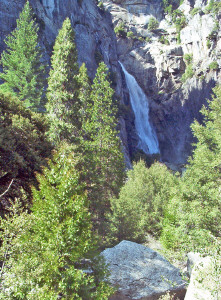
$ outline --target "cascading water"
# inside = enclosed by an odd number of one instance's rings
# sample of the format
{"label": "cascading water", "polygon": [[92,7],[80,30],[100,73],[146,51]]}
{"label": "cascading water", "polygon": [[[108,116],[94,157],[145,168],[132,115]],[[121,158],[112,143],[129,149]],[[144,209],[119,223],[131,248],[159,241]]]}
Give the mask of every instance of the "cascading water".
{"label": "cascading water", "polygon": [[141,88],[135,79],[132,75],[128,73],[121,62],[118,62],[121,66],[125,76],[127,86],[129,91],[130,99],[132,107],[135,117],[135,126],[137,133],[139,137],[139,141],[137,147],[142,150],[147,154],[153,154],[160,153],[159,146],[156,134],[149,121],[149,105],[148,100],[146,96]]}

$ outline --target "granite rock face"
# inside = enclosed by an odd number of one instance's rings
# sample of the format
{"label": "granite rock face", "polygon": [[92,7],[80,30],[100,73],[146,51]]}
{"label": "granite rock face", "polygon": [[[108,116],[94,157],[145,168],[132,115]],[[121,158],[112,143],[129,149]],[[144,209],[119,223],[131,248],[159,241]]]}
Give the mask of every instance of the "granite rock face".
{"label": "granite rock face", "polygon": [[118,289],[117,293],[111,297],[111,300],[130,300],[134,299],[150,300],[159,299],[159,297],[169,291],[173,292],[183,300],[185,293],[185,283],[182,279],[179,270],[173,266],[158,253],[142,245],[128,241],[123,241],[112,248],[107,249],[102,252],[103,255],[110,271],[110,283]]}
{"label": "granite rock face", "polygon": [[[180,33],[180,43],[177,42],[177,34],[175,26],[172,21],[171,17],[163,15],[162,1],[120,1],[104,0],[105,7],[110,12],[114,26],[117,26],[123,23],[125,32],[132,32],[131,36],[126,38],[118,37],[117,46],[119,59],[123,64],[129,73],[133,75],[144,91],[150,101],[150,116],[157,133],[160,146],[162,160],[180,165],[186,161],[191,152],[191,145],[193,138],[190,126],[194,119],[200,120],[201,116],[199,112],[202,106],[210,96],[211,90],[216,84],[221,82],[221,78],[219,69],[221,65],[221,58],[220,54],[221,46],[220,31],[220,17],[216,18],[211,14],[206,14],[202,12],[207,4],[205,0],[184,0],[182,5],[178,8],[183,12],[187,23]],[[183,83],[182,76],[185,72],[187,65],[184,58],[187,53],[192,57],[192,67],[193,75]],[[151,32],[148,29],[149,19],[154,16],[159,22],[159,28]],[[218,70],[210,70],[210,64],[215,61],[218,63]],[[194,15],[190,14],[193,8],[199,8],[199,12]]]}
{"label": "granite rock face", "polygon": [[192,271],[190,281],[185,298],[185,300],[216,300],[220,299],[220,282],[221,280],[219,271],[220,265],[220,261],[215,261],[215,257],[211,257],[207,256],[198,260],[195,264]]}

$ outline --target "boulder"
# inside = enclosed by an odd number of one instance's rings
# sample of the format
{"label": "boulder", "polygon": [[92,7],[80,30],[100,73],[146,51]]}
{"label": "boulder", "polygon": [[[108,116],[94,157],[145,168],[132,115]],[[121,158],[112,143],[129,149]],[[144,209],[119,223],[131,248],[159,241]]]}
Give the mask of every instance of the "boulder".
{"label": "boulder", "polygon": [[215,261],[215,258],[208,257],[204,257],[199,260],[194,266],[191,275],[190,281],[185,298],[185,300],[217,300],[221,298],[220,290],[221,286],[220,284],[221,280],[221,276],[219,270],[220,262]]}
{"label": "boulder", "polygon": [[176,294],[180,299],[184,299],[186,283],[182,279],[179,269],[170,264],[169,262],[158,253],[142,245],[128,241],[123,241],[114,247],[106,249],[102,253],[108,266],[110,272],[110,276],[109,278],[111,285],[117,287],[117,292],[109,299],[114,300],[128,300],[132,299],[152,300],[159,299],[159,297],[169,291]]}

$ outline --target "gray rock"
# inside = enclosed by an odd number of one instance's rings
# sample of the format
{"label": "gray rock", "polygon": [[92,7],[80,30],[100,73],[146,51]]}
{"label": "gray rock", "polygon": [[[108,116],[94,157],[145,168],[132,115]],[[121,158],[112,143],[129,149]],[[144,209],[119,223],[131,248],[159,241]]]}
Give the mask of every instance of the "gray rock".
{"label": "gray rock", "polygon": [[[220,291],[220,286],[221,278],[217,264],[214,258],[208,257],[204,257],[196,263],[193,269],[191,276],[190,281],[185,298],[185,300],[219,300],[221,296]],[[219,266],[220,268],[220,261]]]}
{"label": "gray rock", "polygon": [[151,300],[157,299],[168,291],[172,291],[178,295],[183,300],[185,293],[185,283],[182,279],[179,270],[172,265],[158,253],[142,245],[128,241],[123,241],[114,247],[104,250],[102,253],[109,267],[110,273],[110,282],[113,286],[118,287],[118,291],[110,300],[130,299]]}
{"label": "gray rock", "polygon": [[202,258],[200,253],[189,252],[187,255],[188,260],[187,261],[187,272],[189,277],[191,276],[192,270],[195,264],[197,264]]}

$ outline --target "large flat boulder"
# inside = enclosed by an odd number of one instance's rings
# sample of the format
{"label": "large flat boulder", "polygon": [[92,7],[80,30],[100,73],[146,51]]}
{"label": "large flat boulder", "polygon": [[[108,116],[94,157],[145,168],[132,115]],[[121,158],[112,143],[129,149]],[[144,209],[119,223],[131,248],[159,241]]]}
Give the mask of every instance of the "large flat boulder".
{"label": "large flat boulder", "polygon": [[179,269],[170,264],[169,262],[158,253],[142,245],[128,241],[123,241],[114,247],[106,249],[102,253],[109,267],[110,273],[110,284],[114,286],[119,290],[111,297],[111,300],[128,300],[132,299],[141,300],[152,300],[159,299],[159,297],[169,291],[176,294],[180,299],[184,299],[185,293],[186,292],[185,285],[186,284],[182,279]]}

